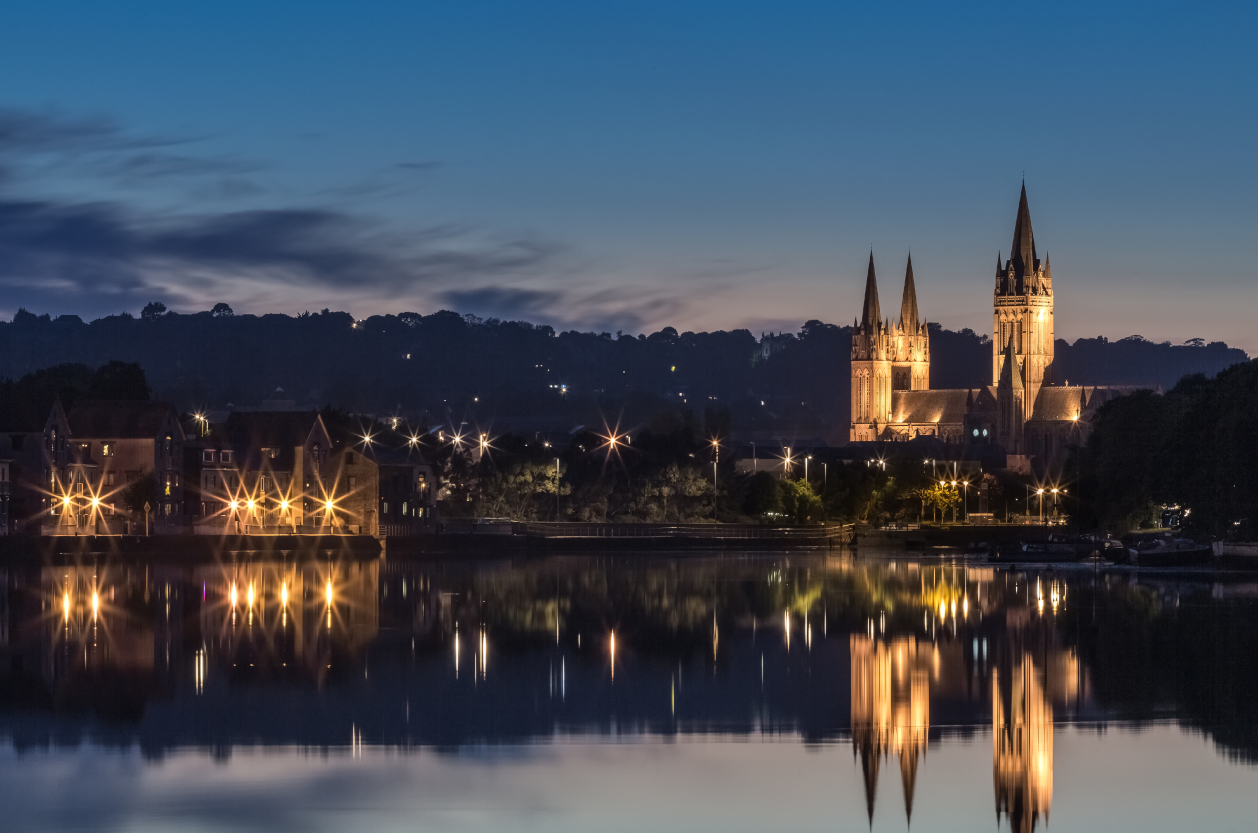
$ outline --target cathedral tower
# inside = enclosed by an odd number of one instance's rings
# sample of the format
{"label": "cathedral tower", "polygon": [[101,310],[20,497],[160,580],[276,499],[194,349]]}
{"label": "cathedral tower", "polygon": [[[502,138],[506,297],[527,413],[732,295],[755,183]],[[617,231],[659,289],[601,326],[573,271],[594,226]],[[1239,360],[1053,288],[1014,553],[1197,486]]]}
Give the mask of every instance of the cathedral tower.
{"label": "cathedral tower", "polygon": [[1025,371],[1015,352],[1014,340],[1011,335],[1000,360],[1000,374],[996,385],[997,419],[996,438],[1009,454],[1022,454],[1024,443],[1024,425],[1027,417],[1028,405],[1027,391],[1024,382]]}
{"label": "cathedral tower", "polygon": [[858,325],[854,321],[851,361],[851,441],[872,441],[877,439],[879,432],[891,419],[892,363],[896,351],[891,324],[881,319],[873,256],[871,250],[861,319]]}
{"label": "cathedral tower", "polygon": [[927,327],[919,318],[912,264],[910,254],[907,264],[899,324],[893,329],[894,355],[892,369],[892,390],[924,390],[929,388],[929,341]]}
{"label": "cathedral tower", "polygon": [[993,354],[993,384],[1000,386],[1007,354],[1012,354],[1019,366],[1015,371],[1024,387],[1022,420],[1028,419],[1041,385],[1052,383],[1052,367],[1054,355],[1054,313],[1051,268],[1046,257],[1042,265],[1036,251],[1025,187],[1023,183],[1015,226],[1011,257],[1002,265],[998,255],[994,295]]}

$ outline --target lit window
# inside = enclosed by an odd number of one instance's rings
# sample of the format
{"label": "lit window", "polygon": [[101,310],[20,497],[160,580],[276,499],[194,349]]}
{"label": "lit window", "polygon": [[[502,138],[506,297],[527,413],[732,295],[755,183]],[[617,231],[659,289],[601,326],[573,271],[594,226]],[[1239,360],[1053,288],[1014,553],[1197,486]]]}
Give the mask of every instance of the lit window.
{"label": "lit window", "polygon": [[115,448],[115,444],[112,442],[102,442],[102,457],[110,457],[114,456]]}

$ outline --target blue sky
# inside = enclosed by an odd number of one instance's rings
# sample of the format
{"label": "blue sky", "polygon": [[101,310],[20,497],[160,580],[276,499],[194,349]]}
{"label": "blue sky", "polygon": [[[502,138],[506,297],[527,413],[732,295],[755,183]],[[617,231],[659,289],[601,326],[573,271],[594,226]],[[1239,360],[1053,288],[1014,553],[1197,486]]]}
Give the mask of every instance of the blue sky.
{"label": "blue sky", "polygon": [[1242,4],[990,4],[783,2],[418,2],[177,4],[118,0],[112,3],[38,3],[6,8],[0,35],[0,316],[19,307],[91,318],[159,299],[184,312],[227,301],[239,312],[296,312],[328,306],[362,314],[443,308],[598,330],[794,328],[810,317],[842,324],[857,315],[868,249],[874,247],[886,308],[897,307],[905,256],[911,247],[922,314],[949,327],[989,331],[995,254],[1008,254],[1020,181],[1025,172],[1038,248],[1053,255],[1059,337],[1143,335],[1153,340],[1220,339],[1257,353],[1258,266],[1253,256],[1258,12]]}

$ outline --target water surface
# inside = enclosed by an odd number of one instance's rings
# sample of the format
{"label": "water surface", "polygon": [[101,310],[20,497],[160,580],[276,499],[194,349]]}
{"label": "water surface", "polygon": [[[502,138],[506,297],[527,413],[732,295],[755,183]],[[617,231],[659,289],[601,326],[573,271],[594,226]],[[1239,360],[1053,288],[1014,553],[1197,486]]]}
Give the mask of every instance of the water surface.
{"label": "water surface", "polygon": [[120,561],[0,569],[0,800],[13,829],[142,831],[289,830],[758,830],[803,827],[861,830],[1043,829],[1098,830],[1252,829],[1258,755],[1258,587],[1234,581],[1087,570],[1009,571],[981,564],[869,560],[793,554],[727,558],[575,557],[507,562],[259,561],[229,556],[214,564],[130,564]]}

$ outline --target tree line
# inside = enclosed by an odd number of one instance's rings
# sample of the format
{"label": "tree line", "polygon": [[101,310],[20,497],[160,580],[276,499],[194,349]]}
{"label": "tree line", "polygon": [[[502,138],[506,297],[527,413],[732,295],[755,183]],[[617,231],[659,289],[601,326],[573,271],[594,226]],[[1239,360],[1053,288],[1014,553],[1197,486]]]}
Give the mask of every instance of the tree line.
{"label": "tree line", "polygon": [[[673,405],[728,408],[741,430],[779,431],[843,441],[849,408],[850,328],[809,319],[797,332],[778,335],[767,355],[757,335],[745,329],[695,333],[665,327],[651,334],[565,331],[521,321],[482,319],[449,311],[379,315],[356,321],[350,314],[326,310],[296,315],[236,315],[226,303],[194,314],[177,313],[154,301],[137,316],[125,313],[87,322],[71,314],[55,318],[19,310],[11,322],[0,322],[0,377],[13,379],[53,365],[114,359],[143,366],[155,395],[186,409],[213,410],[283,398],[314,406],[328,403],[355,413],[400,414],[430,422],[555,420],[568,426],[596,423],[601,415],[618,415],[637,423]],[[1102,338],[1056,343],[1056,379],[1087,384],[1153,384],[1168,389],[1184,374],[1216,372],[1248,357],[1220,342],[1154,343],[1136,336],[1112,343]],[[950,331],[931,323],[932,388],[976,387],[990,383],[991,342],[970,330]]]}
{"label": "tree line", "polygon": [[1156,526],[1164,507],[1178,507],[1185,530],[1212,537],[1253,540],[1258,522],[1258,376],[1258,363],[1246,360],[1208,378],[1202,374],[1188,375],[1162,397],[1146,390],[1112,400],[1098,411],[1089,440],[1074,458],[1073,471],[1080,485],[1080,513],[1083,524],[1121,530]]}

